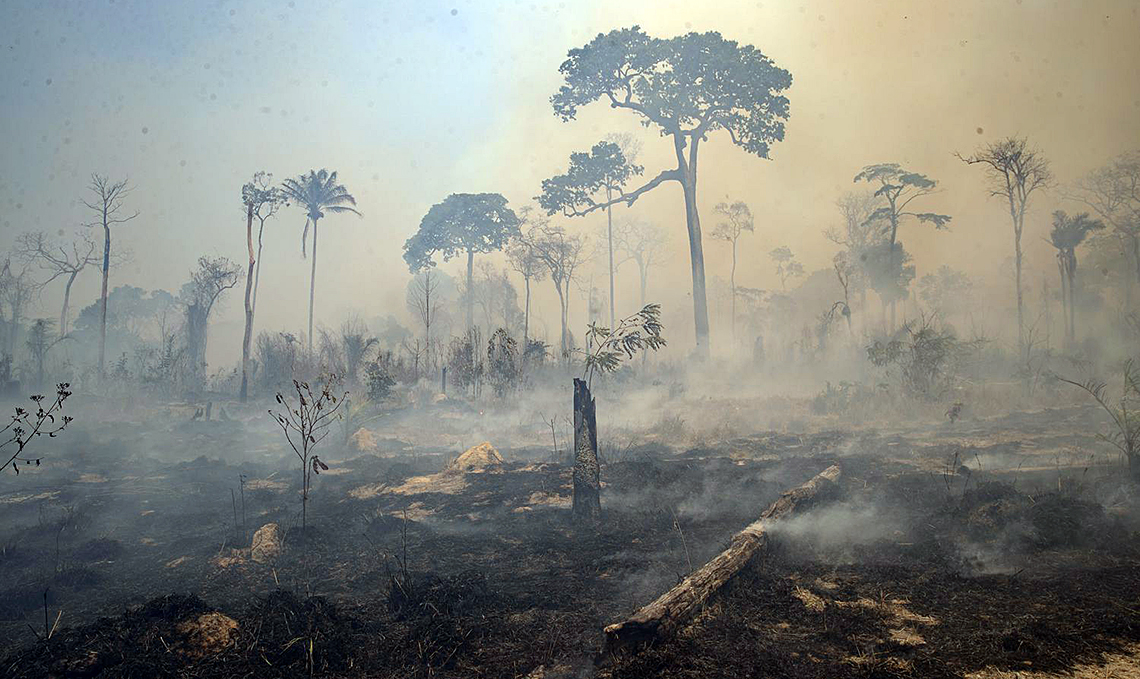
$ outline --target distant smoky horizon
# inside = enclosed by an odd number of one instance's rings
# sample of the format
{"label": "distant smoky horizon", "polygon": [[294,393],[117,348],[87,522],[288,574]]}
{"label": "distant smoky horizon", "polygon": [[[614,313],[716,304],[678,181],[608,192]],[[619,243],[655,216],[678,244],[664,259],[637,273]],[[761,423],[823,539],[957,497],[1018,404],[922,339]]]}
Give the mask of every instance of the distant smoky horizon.
{"label": "distant smoky horizon", "polygon": [[[616,132],[634,135],[647,178],[673,166],[671,143],[627,113],[595,102],[569,123],[557,119],[550,105],[567,52],[612,29],[637,25],[654,37],[709,31],[757,48],[793,75],[786,135],[764,160],[733,146],[723,131],[712,133],[702,148],[698,200],[703,230],[714,353],[732,343],[723,289],[730,273],[730,248],[710,238],[719,201],[745,201],[755,217],[755,232],[741,237],[736,276],[738,286],[773,292],[783,288],[768,252],[786,245],[804,265],[805,276],[788,281],[789,290],[812,278],[822,286],[838,248],[822,232],[843,223],[834,203],[848,192],[868,188],[851,180],[867,164],[895,162],[940,182],[920,208],[952,216],[946,232],[907,222],[898,233],[916,268],[913,295],[921,278],[946,265],[976,280],[988,331],[1009,340],[1014,295],[1011,277],[1012,235],[1007,207],[987,193],[984,174],[955,157],[1007,136],[1024,137],[1050,161],[1056,181],[1032,201],[1024,237],[1027,303],[1037,316],[1056,293],[1057,261],[1047,237],[1053,210],[1086,211],[1065,189],[1118,154],[1140,147],[1140,5],[1123,0],[1083,3],[1019,2],[710,2],[697,7],[679,2],[580,3],[295,1],[47,3],[13,0],[0,11],[0,101],[5,119],[0,167],[0,246],[11,247],[24,231],[68,238],[92,218],[82,204],[92,172],[132,183],[124,206],[140,216],[115,231],[115,247],[131,250],[131,262],[111,272],[110,288],[127,285],[177,294],[200,256],[223,256],[243,265],[247,252],[240,189],[258,171],[271,172],[275,181],[327,167],[356,198],[362,217],[344,214],[322,218],[316,289],[316,325],[334,329],[351,317],[370,322],[392,316],[414,333],[418,324],[404,301],[410,274],[401,251],[429,208],[452,193],[501,192],[515,210],[534,205],[543,179],[565,171],[569,156]],[[670,356],[683,356],[693,348],[692,280],[680,187],[663,185],[613,216],[657,225],[666,238],[665,260],[650,274],[647,300],[662,304]],[[304,211],[292,205],[267,222],[255,332],[305,332],[310,261],[300,255]],[[238,364],[242,331],[242,285],[229,292],[209,324],[211,372]],[[581,270],[569,310],[571,329],[579,340],[590,317],[591,289],[608,296],[604,253]],[[543,277],[532,282],[531,333],[558,344],[559,307],[551,282]],[[626,262],[617,270],[617,316],[639,308],[637,268]],[[71,296],[72,319],[99,296],[99,275],[94,267],[80,275]],[[599,213],[581,218],[551,217],[552,222],[599,243],[606,217]],[[27,318],[58,317],[63,284],[52,282]],[[440,269],[460,281],[466,262],[437,260]],[[496,253],[476,257],[502,271],[507,260]],[[521,306],[524,282],[511,273]]]}

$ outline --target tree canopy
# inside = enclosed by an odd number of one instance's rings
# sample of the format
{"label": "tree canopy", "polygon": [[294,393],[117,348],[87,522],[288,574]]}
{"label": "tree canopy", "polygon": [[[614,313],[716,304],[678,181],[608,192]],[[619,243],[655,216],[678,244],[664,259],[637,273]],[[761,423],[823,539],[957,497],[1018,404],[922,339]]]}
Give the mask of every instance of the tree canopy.
{"label": "tree canopy", "polygon": [[433,258],[438,252],[446,261],[460,253],[490,252],[501,249],[511,237],[519,234],[520,220],[508,206],[506,198],[496,193],[452,194],[441,202],[433,205],[421,221],[419,229],[404,245],[404,258],[412,274],[435,264]]}
{"label": "tree canopy", "polygon": [[904,216],[913,216],[921,222],[932,224],[936,229],[944,229],[951,220],[950,216],[931,212],[918,213],[907,210],[908,205],[916,198],[932,193],[936,190],[937,182],[922,174],[904,169],[897,163],[883,163],[867,166],[854,177],[854,182],[864,181],[880,185],[873,195],[883,198],[887,201],[887,205],[877,208],[869,217],[869,221],[881,219],[891,220],[892,225],[896,226],[899,219]]}
{"label": "tree canopy", "polygon": [[[550,215],[560,211],[567,216],[578,216],[600,203],[605,204],[612,192],[622,193],[623,187],[630,178],[643,172],[643,167],[632,163],[626,158],[618,144],[608,141],[603,141],[594,145],[589,152],[571,153],[569,168],[567,172],[542,181],[542,194],[536,198],[542,208]],[[606,193],[606,198],[602,199],[599,193]]]}
{"label": "tree canopy", "polygon": [[656,124],[663,132],[697,140],[716,130],[725,129],[734,144],[759,157],[767,158],[771,143],[784,139],[784,122],[789,116],[789,100],[778,93],[791,86],[791,74],[752,46],[725,39],[717,32],[691,33],[667,39],[653,38],[636,26],[600,34],[584,47],[573,49],[559,69],[566,82],[551,99],[556,114],[564,120],[574,119],[579,108],[602,98],[614,108],[628,109],[641,116],[644,125]]}

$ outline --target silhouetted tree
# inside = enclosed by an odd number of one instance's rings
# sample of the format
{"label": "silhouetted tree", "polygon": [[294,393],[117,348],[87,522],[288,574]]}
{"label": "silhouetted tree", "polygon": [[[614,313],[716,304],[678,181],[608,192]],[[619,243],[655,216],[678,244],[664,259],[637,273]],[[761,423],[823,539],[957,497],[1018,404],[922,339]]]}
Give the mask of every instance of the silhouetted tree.
{"label": "silhouetted tree", "polygon": [[[886,203],[875,210],[868,219],[875,221],[880,221],[885,224],[888,236],[888,254],[893,259],[899,257],[900,261],[887,263],[886,270],[903,271],[904,267],[896,247],[898,229],[904,217],[912,217],[922,223],[929,223],[937,229],[944,229],[951,220],[950,216],[934,213],[916,213],[907,208],[916,199],[929,195],[936,190],[937,182],[921,174],[904,169],[894,163],[868,165],[854,177],[854,182],[865,181],[878,187],[874,195]],[[890,331],[895,329],[895,304],[898,298],[893,298],[890,304]]]}
{"label": "silhouetted tree", "polygon": [[640,220],[627,218],[618,222],[615,231],[615,247],[625,257],[618,262],[617,266],[632,260],[638,268],[640,291],[640,306],[645,307],[648,277],[650,269],[660,263],[665,251],[665,239],[663,233],[656,226]]}
{"label": "silhouetted tree", "polygon": [[730,204],[726,202],[718,203],[714,209],[716,213],[724,217],[723,221],[719,222],[711,234],[714,239],[722,240],[731,244],[732,254],[732,264],[730,272],[731,306],[731,326],[734,343],[736,339],[736,294],[735,273],[737,262],[737,246],[739,238],[744,232],[754,232],[753,216],[748,205],[741,201],[736,201]]}
{"label": "silhouetted tree", "polygon": [[[247,225],[248,270],[246,276],[246,287],[244,304],[245,312],[245,325],[242,348],[242,379],[239,398],[244,403],[248,398],[249,368],[257,290],[260,274],[264,226],[267,219],[276,213],[284,201],[284,197],[279,189],[271,185],[272,175],[264,172],[259,172],[254,175],[253,180],[242,187],[242,202],[246,209]],[[259,220],[256,251],[254,250],[252,228],[254,217]]]}
{"label": "silhouetted tree", "polygon": [[560,211],[567,216],[575,216],[592,206],[604,202],[607,215],[607,237],[609,260],[610,308],[611,326],[615,323],[614,306],[614,248],[612,215],[613,195],[622,192],[625,185],[633,176],[642,174],[643,168],[628,160],[617,143],[604,141],[594,145],[589,152],[571,153],[569,168],[566,173],[542,181],[542,194],[536,198],[550,216]]}
{"label": "silhouetted tree", "polygon": [[105,374],[106,328],[109,273],[111,265],[111,228],[130,221],[139,216],[137,211],[128,215],[123,210],[123,200],[132,190],[126,179],[113,183],[105,176],[93,174],[89,188],[95,197],[81,202],[95,214],[95,219],[85,226],[102,228],[104,239],[102,264],[100,340],[99,346],[98,369],[101,379]]}
{"label": "silhouetted tree", "polygon": [[1061,289],[1065,321],[1066,341],[1070,347],[1075,340],[1076,288],[1076,276],[1077,264],[1076,249],[1083,243],[1090,232],[1104,229],[1105,225],[1101,221],[1090,218],[1088,212],[1070,216],[1064,211],[1058,210],[1053,213],[1052,227],[1050,233],[1050,241],[1056,250],[1061,281]]}
{"label": "silhouetted tree", "polygon": [[693,284],[694,315],[698,356],[708,356],[709,328],[702,239],[697,203],[698,145],[713,132],[724,129],[732,143],[757,157],[768,158],[769,144],[783,139],[789,101],[779,93],[791,86],[791,75],[754,47],[740,45],[714,32],[687,34],[667,39],[652,38],[636,26],[599,35],[585,46],[571,50],[559,70],[566,82],[552,98],[553,111],[565,122],[574,119],[579,108],[601,99],[612,107],[630,111],[671,139],[678,166],[662,171],[640,187],[575,211],[582,215],[618,202],[633,203],[638,197],[667,181],[676,181],[683,187]]}
{"label": "silhouetted tree", "polygon": [[315,280],[317,260],[317,232],[318,222],[327,213],[341,213],[348,212],[361,216],[360,212],[355,209],[356,201],[343,185],[337,183],[337,172],[329,172],[325,169],[318,171],[312,170],[306,175],[301,175],[295,179],[286,179],[282,184],[281,190],[286,200],[295,203],[306,211],[307,219],[302,238],[302,254],[305,255],[305,246],[310,223],[313,231],[313,247],[310,286],[308,333],[308,349],[311,356],[313,347],[313,325],[315,294]]}
{"label": "silhouetted tree", "polygon": [[199,386],[204,381],[206,361],[207,329],[209,317],[216,303],[224,292],[236,286],[242,275],[241,267],[224,257],[211,257],[203,256],[198,259],[198,268],[192,272],[190,281],[183,287],[182,298],[186,311],[185,331],[187,348],[192,364],[195,380]]}
{"label": "silhouetted tree", "polygon": [[[1140,282],[1140,150],[1133,150],[1120,155],[1104,166],[1098,168],[1082,179],[1070,193],[1073,197],[1091,208],[1103,222],[1111,228],[1131,257],[1135,284]],[[1133,284],[1125,287],[1128,300],[1130,306]]]}
{"label": "silhouetted tree", "polygon": [[805,272],[801,263],[795,259],[795,256],[788,246],[781,246],[770,251],[769,256],[776,264],[776,273],[781,282],[782,289],[786,291],[786,281],[790,278],[803,276]]}
{"label": "silhouetted tree", "polygon": [[98,263],[97,243],[84,233],[67,244],[54,242],[45,232],[23,233],[17,239],[15,250],[16,255],[23,263],[37,266],[49,276],[41,285],[45,286],[62,277],[65,281],[64,293],[59,323],[59,335],[66,335],[71,291],[77,276],[88,267]]}
{"label": "silhouetted tree", "polygon": [[1007,202],[1014,233],[1015,265],[1015,282],[1018,317],[1018,340],[1019,354],[1025,354],[1025,332],[1022,281],[1022,264],[1023,256],[1021,243],[1025,216],[1030,198],[1035,191],[1047,187],[1052,178],[1048,161],[1036,150],[1029,147],[1026,138],[1008,137],[980,148],[973,156],[959,158],[969,165],[980,164],[985,168],[991,196],[1002,198]]}
{"label": "silhouetted tree", "polygon": [[433,256],[440,252],[445,262],[460,253],[467,254],[467,330],[473,327],[474,298],[471,294],[473,287],[474,254],[501,250],[511,237],[518,234],[520,222],[501,194],[483,193],[479,194],[452,194],[431,208],[421,221],[418,231],[404,244],[404,258],[413,274],[434,265]]}
{"label": "silhouetted tree", "polygon": [[567,357],[570,349],[568,326],[568,310],[570,285],[579,267],[586,257],[586,239],[580,235],[570,234],[561,226],[546,226],[533,228],[526,237],[537,255],[545,266],[555,287],[560,301],[561,321],[560,346],[561,355]]}

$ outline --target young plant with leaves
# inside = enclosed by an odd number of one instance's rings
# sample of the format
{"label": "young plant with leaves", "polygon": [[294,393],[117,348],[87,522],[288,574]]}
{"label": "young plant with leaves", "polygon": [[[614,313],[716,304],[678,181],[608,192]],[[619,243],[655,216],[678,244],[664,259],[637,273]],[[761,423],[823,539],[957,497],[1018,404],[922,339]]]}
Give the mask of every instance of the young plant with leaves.
{"label": "young plant with leaves", "polygon": [[29,445],[37,438],[45,435],[52,439],[73,421],[73,417],[61,415],[64,403],[72,394],[69,383],[61,383],[57,385],[55,398],[45,406],[46,397],[38,394],[28,398],[35,404],[33,410],[16,406],[9,422],[0,431],[0,456],[6,448],[10,457],[0,466],[0,473],[10,466],[18,476],[20,464],[40,466],[42,458],[37,457],[33,458],[27,455]]}
{"label": "young plant with leaves", "polygon": [[289,444],[301,463],[302,477],[302,532],[307,526],[307,506],[312,475],[329,468],[313,451],[328,434],[333,421],[339,419],[342,406],[346,402],[347,392],[335,391],[341,382],[339,376],[329,373],[321,376],[319,384],[314,389],[308,382],[293,380],[296,401],[292,403],[290,397],[278,392],[275,399],[282,409],[268,411],[283,431]]}
{"label": "young plant with leaves", "polygon": [[586,336],[587,348],[583,352],[585,356],[583,378],[590,387],[594,375],[600,373],[612,373],[617,371],[624,359],[631,359],[636,353],[651,350],[655,351],[667,344],[662,334],[664,327],[660,320],[660,304],[647,304],[637,313],[620,321],[614,329],[601,326],[596,323],[589,324]]}
{"label": "young plant with leaves", "polygon": [[1140,369],[1133,360],[1129,359],[1124,364],[1121,372],[1122,384],[1119,397],[1111,396],[1107,382],[1091,379],[1081,382],[1057,376],[1060,381],[1079,387],[1089,394],[1100,407],[1109,415],[1112,425],[1108,434],[1098,434],[1099,438],[1115,446],[1127,459],[1131,476],[1134,482],[1140,483],[1140,415]]}

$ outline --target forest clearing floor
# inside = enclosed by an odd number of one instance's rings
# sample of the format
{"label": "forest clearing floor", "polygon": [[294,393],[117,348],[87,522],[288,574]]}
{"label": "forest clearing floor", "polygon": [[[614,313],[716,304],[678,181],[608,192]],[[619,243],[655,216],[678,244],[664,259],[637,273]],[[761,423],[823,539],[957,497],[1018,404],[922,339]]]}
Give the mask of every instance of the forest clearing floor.
{"label": "forest clearing floor", "polygon": [[[536,444],[498,448],[505,462],[479,471],[447,470],[453,451],[408,440],[381,443],[376,454],[342,454],[317,480],[303,531],[300,522],[299,471],[281,451],[254,462],[230,461],[226,451],[259,445],[241,422],[174,424],[158,432],[147,426],[86,429],[37,472],[8,479],[0,490],[0,675],[13,677],[154,676],[537,677],[974,677],[1135,676],[1140,627],[1140,500],[1119,461],[1102,455],[1092,410],[1072,407],[946,424],[873,430],[829,424],[803,433],[767,432],[678,447],[651,440],[610,454],[603,467],[603,518],[596,530],[569,523],[570,469]],[[839,497],[775,528],[773,545],[675,638],[616,656],[602,655],[602,628],[649,602],[714,555],[780,494],[836,462],[844,466]],[[249,547],[255,530],[277,523],[284,538],[280,554],[254,562]],[[173,462],[133,451],[183,446],[190,439],[201,457]]]}

